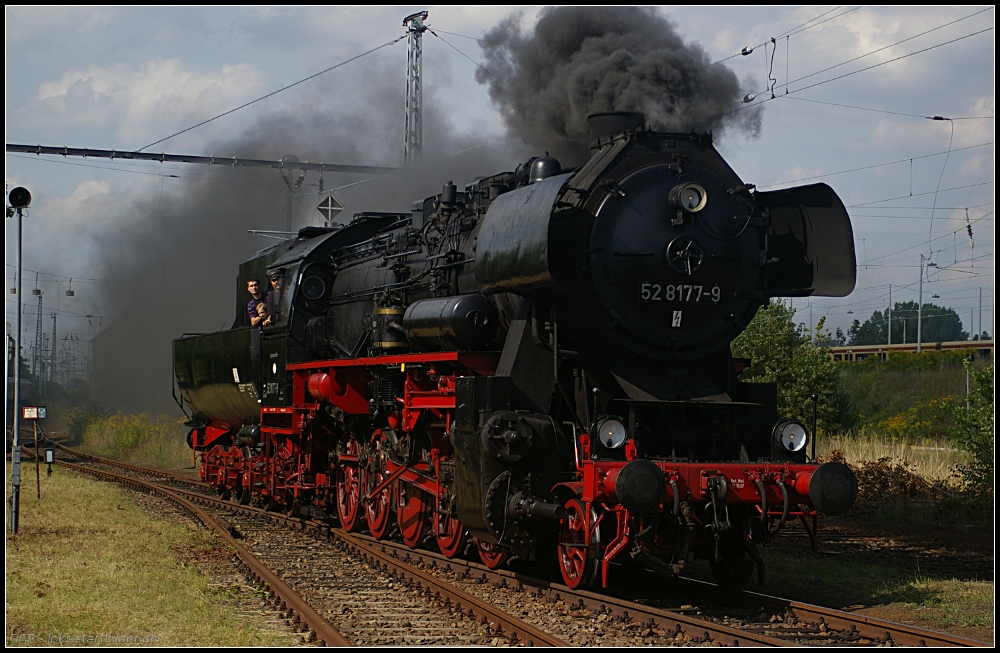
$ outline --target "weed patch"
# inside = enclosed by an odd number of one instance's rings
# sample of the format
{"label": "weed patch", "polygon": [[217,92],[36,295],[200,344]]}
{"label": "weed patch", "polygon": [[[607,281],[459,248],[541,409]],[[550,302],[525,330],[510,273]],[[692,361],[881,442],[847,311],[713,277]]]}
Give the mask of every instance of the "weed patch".
{"label": "weed patch", "polygon": [[155,419],[146,414],[130,415],[119,412],[113,415],[107,415],[91,420],[83,434],[81,449],[93,455],[164,468],[174,469],[192,466],[192,454],[186,443],[186,429],[181,422],[162,415]]}

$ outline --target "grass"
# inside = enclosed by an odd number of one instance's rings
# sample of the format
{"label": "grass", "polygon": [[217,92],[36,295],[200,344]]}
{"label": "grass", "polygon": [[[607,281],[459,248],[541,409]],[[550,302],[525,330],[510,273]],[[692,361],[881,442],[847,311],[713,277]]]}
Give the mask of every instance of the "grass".
{"label": "grass", "polygon": [[928,628],[992,642],[995,607],[993,582],[959,580],[946,578],[932,578],[860,556],[853,560],[816,556],[807,549],[807,544],[805,540],[766,547],[762,552],[767,564],[767,591],[776,592],[782,596],[843,609],[857,609],[862,605],[861,613],[888,620],[912,623]]}
{"label": "grass", "polygon": [[913,473],[931,482],[954,483],[954,465],[969,463],[969,454],[950,445],[949,441],[930,438],[901,439],[885,435],[873,428],[863,428],[852,434],[821,435],[817,441],[817,455],[822,459],[828,459],[834,450],[841,450],[848,464],[855,465],[868,461],[877,461],[884,458],[907,465]]}
{"label": "grass", "polygon": [[138,644],[168,646],[271,646],[298,643],[288,632],[260,629],[248,622],[199,569],[194,560],[226,561],[230,554],[210,533],[151,517],[114,486],[85,479],[55,465],[52,477],[42,476],[41,500],[36,499],[33,470],[24,467],[19,535],[8,536],[6,550],[6,644],[11,645]]}
{"label": "grass", "polygon": [[192,466],[192,453],[186,442],[187,429],[178,421],[162,415],[155,419],[147,414],[130,415],[119,412],[113,415],[99,416],[89,421],[82,434],[80,450],[93,455],[167,469],[188,468]]}
{"label": "grass", "polygon": [[[746,589],[777,595],[794,600],[857,612],[881,619],[912,624],[931,629],[989,642],[993,642],[994,606],[994,583],[930,577],[891,565],[862,553],[856,556],[819,555],[813,554],[804,535],[801,539],[776,540],[760,549],[766,564],[766,583],[764,589],[758,588],[756,573]],[[697,561],[685,569],[685,576],[712,581],[707,562]]]}

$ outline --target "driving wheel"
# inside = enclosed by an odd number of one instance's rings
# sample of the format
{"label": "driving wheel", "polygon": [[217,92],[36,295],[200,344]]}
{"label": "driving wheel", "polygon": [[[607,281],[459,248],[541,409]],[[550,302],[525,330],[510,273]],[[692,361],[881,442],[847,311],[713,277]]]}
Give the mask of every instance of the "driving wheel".
{"label": "driving wheel", "polygon": [[559,523],[557,555],[559,566],[562,577],[567,586],[573,589],[590,587],[595,579],[599,561],[600,545],[598,529],[594,528],[596,517],[592,509],[588,510],[580,500],[573,498],[565,504],[567,515]]}
{"label": "driving wheel", "polygon": [[358,518],[362,487],[360,470],[358,464],[358,444],[355,438],[351,437],[346,441],[345,450],[338,458],[336,477],[337,505],[337,512],[341,527],[348,532],[359,530],[362,524]]}
{"label": "driving wheel", "polygon": [[381,489],[377,494],[370,496],[373,491],[380,486],[387,477],[386,466],[385,437],[381,430],[377,430],[373,435],[369,445],[362,477],[362,486],[366,500],[365,504],[365,517],[371,535],[376,539],[383,539],[387,536],[392,500],[392,483]]}
{"label": "driving wheel", "polygon": [[429,512],[429,497],[425,492],[407,482],[400,480],[395,483],[398,489],[397,494],[397,505],[396,514],[401,536],[405,544],[411,548],[416,548],[421,542],[425,533]]}

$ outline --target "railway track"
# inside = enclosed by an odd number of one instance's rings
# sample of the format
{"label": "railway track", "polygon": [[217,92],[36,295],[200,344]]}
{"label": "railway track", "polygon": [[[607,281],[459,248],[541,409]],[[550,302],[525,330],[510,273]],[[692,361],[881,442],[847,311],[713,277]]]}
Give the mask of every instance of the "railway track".
{"label": "railway track", "polygon": [[[681,578],[668,584],[658,583],[660,596],[649,597],[650,589],[647,584],[641,591],[647,598],[624,597],[570,589],[562,585],[507,570],[491,570],[480,564],[461,560],[447,560],[435,552],[410,549],[393,541],[376,544],[415,565],[442,570],[455,577],[474,579],[494,601],[504,600],[511,604],[520,604],[523,611],[533,610],[524,599],[562,608],[567,616],[590,621],[592,631],[578,644],[598,644],[622,624],[631,625],[626,631],[635,642],[650,645],[704,644],[772,646],[791,645],[966,646],[987,646],[984,642],[753,592],[721,592],[713,584]],[[512,596],[501,599],[502,589]],[[678,606],[678,597],[683,597],[684,603]],[[598,624],[608,624],[600,629],[593,628]]]}
{"label": "railway track", "polygon": [[[679,578],[659,593],[643,588],[644,596],[614,596],[570,589],[558,583],[508,570],[491,570],[477,562],[446,558],[438,553],[329,528],[329,524],[273,513],[220,500],[206,485],[174,475],[95,458],[64,448],[95,466],[109,466],[153,480],[128,479],[199,506],[202,512],[211,513],[225,536],[284,582],[289,592],[318,607],[315,611],[353,645],[568,645],[745,645],[766,646],[815,645],[984,646],[983,642],[752,592],[722,593],[712,584]],[[301,613],[276,591],[275,600],[284,602],[291,615]],[[300,616],[319,640],[328,641],[307,620]]]}
{"label": "railway track", "polygon": [[[60,460],[66,467],[119,483],[134,489],[164,495],[217,531],[236,552],[287,617],[300,624],[312,640],[334,645],[507,645],[564,646],[565,642],[418,570],[372,551],[364,542],[345,533],[333,537],[332,545],[317,541],[317,534],[326,540],[331,531],[317,531],[318,522],[309,525],[310,536],[302,533],[304,521],[246,506],[236,506],[204,492],[179,489],[168,485],[191,482],[166,474],[68,451],[80,460],[76,463]],[[154,476],[154,481],[136,476]]]}

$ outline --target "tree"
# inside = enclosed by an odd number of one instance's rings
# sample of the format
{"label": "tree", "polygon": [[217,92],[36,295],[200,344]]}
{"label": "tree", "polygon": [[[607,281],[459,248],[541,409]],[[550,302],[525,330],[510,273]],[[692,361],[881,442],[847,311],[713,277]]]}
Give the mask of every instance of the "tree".
{"label": "tree", "polygon": [[[924,302],[922,316],[921,341],[925,343],[969,340],[969,334],[962,330],[961,320],[955,310]],[[882,311],[875,311],[870,318],[862,323],[855,319],[847,334],[847,345],[872,345],[885,344],[889,341],[887,328],[888,310]],[[904,343],[904,332],[906,343],[915,343],[917,338],[918,306],[916,302],[896,302],[892,310],[892,343],[899,344]]]}
{"label": "tree", "polygon": [[974,362],[966,361],[965,366],[975,384],[969,395],[968,406],[956,406],[953,410],[956,426],[953,432],[957,445],[971,454],[972,459],[969,464],[959,466],[959,471],[967,483],[968,490],[976,501],[992,504],[994,491],[995,419],[994,411],[995,403],[993,381],[994,364],[984,368],[974,366]]}
{"label": "tree", "polygon": [[[818,394],[817,421],[819,429],[828,430],[834,426],[837,412],[835,401],[838,373],[836,365],[825,350],[812,346],[809,330],[799,330],[794,322],[795,310],[781,301],[774,301],[761,308],[746,329],[730,346],[734,357],[751,359],[751,365],[741,376],[742,382],[777,383],[779,415],[796,418],[806,425],[812,424],[812,393]],[[822,332],[823,319],[817,326],[817,341],[829,340],[829,335]]]}
{"label": "tree", "polygon": [[872,316],[862,324],[856,318],[852,323],[848,331],[848,344],[854,345],[875,344],[882,344],[887,343],[885,314],[883,312],[875,311]]}

